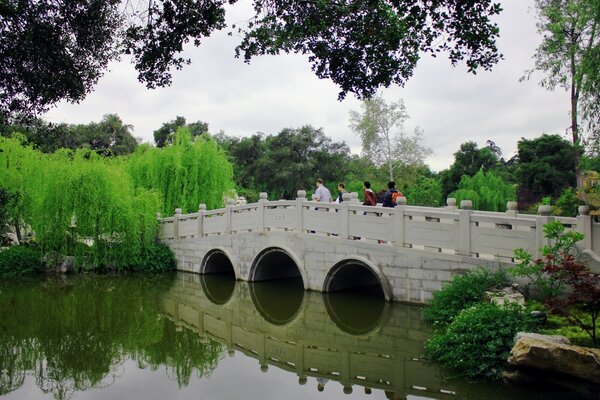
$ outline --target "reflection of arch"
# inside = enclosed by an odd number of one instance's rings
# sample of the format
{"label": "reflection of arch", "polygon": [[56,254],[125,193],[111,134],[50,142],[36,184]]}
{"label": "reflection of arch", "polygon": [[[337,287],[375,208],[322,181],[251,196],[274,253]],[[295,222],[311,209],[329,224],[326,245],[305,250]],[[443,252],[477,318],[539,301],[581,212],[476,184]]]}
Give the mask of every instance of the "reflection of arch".
{"label": "reflection of arch", "polygon": [[[329,316],[336,326],[346,333],[353,335],[370,335],[378,331],[379,328],[387,323],[391,309],[390,305],[378,292],[378,288],[372,286],[364,289],[360,293],[352,292],[346,292],[324,293],[322,294],[326,309]],[[375,296],[371,292],[375,289]]]}
{"label": "reflection of arch", "polygon": [[200,269],[200,274],[228,274],[233,275],[237,280],[238,275],[231,261],[231,257],[227,253],[225,249],[216,248],[208,252],[207,252],[202,261]]}
{"label": "reflection of arch", "polygon": [[200,282],[204,293],[211,302],[218,305],[226,304],[231,298],[233,294],[237,281],[232,276],[223,274],[209,274],[205,275],[200,275]]}
{"label": "reflection of arch", "polygon": [[249,274],[249,281],[251,282],[292,278],[302,278],[303,287],[306,287],[306,278],[303,271],[300,267],[300,263],[293,254],[293,253],[285,249],[277,247],[270,247],[263,250],[257,255],[252,263]]}
{"label": "reflection of arch", "polygon": [[357,259],[346,259],[339,262],[333,266],[326,276],[323,286],[323,292],[333,292],[359,289],[372,287],[379,288],[382,296],[387,302],[392,299],[390,286],[384,276],[375,268],[370,265],[367,261],[356,258]]}
{"label": "reflection of arch", "polygon": [[305,290],[301,278],[297,278],[273,281],[259,282],[248,282],[251,299],[256,309],[259,313],[266,321],[275,325],[285,325],[296,319],[300,314],[304,307]]}

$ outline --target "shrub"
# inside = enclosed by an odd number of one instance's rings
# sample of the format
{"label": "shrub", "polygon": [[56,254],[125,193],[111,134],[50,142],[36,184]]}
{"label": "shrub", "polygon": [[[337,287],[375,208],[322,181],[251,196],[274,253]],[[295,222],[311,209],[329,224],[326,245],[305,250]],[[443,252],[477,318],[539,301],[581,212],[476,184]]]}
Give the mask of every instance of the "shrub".
{"label": "shrub", "polygon": [[13,277],[27,274],[43,272],[43,268],[40,259],[41,257],[38,249],[25,246],[13,246],[0,252],[0,277]]}
{"label": "shrub", "polygon": [[441,290],[434,293],[433,298],[429,301],[428,306],[424,309],[423,316],[425,320],[436,325],[440,325],[444,326],[450,323],[454,318],[458,314],[465,308],[469,307],[482,300],[485,292],[491,288],[500,287],[508,284],[508,277],[505,271],[500,270],[495,273],[483,268],[479,268],[464,275],[457,276],[448,284],[444,286]]}
{"label": "shrub", "polygon": [[463,376],[493,379],[498,378],[511,350],[516,333],[520,331],[531,331],[534,327],[534,322],[528,314],[524,313],[520,307],[516,305],[501,307],[493,304],[479,303],[459,313],[445,331],[435,333],[425,346],[427,353],[430,357],[443,363]]}
{"label": "shrub", "polygon": [[159,242],[150,242],[142,251],[142,255],[140,263],[132,267],[132,269],[141,271],[158,272],[173,270],[176,268],[176,260],[173,253],[169,247]]}
{"label": "shrub", "polygon": [[568,264],[577,263],[577,251],[575,247],[575,243],[583,239],[583,234],[571,231],[565,233],[565,227],[558,221],[553,221],[543,226],[545,237],[549,239],[552,244],[546,245],[541,249],[542,258],[535,260],[532,254],[522,249],[515,250],[515,258],[518,262],[516,266],[509,269],[509,272],[516,277],[525,277],[529,279],[530,283],[534,290],[533,297],[538,300],[543,301],[549,298],[554,297],[562,293],[565,286],[565,282],[562,276],[562,266]]}

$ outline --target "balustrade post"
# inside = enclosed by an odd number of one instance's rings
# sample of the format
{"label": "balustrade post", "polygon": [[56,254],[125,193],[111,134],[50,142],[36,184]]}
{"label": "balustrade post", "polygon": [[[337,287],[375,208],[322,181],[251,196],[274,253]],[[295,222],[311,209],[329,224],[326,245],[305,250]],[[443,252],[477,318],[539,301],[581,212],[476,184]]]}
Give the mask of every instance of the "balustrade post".
{"label": "balustrade post", "polygon": [[296,229],[298,233],[304,233],[303,213],[304,215],[304,205],[303,203],[307,201],[306,196],[306,190],[297,190],[296,209],[297,214],[296,217]]}
{"label": "balustrade post", "polygon": [[352,199],[351,193],[345,192],[342,195],[342,202],[340,205],[339,218],[339,231],[338,233],[341,239],[349,239],[349,220],[350,216],[349,205]]}
{"label": "balustrade post", "polygon": [[554,217],[551,216],[552,207],[549,205],[538,205],[538,214],[539,214],[536,218],[536,247],[534,250],[534,254],[537,259],[542,256],[540,249],[542,249],[546,245],[550,245],[550,240],[545,237],[544,233],[543,226],[554,220]]}
{"label": "balustrade post", "polygon": [[197,227],[197,235],[201,238],[204,234],[204,216],[207,207],[206,204],[200,203],[202,204],[199,204],[198,212]]}
{"label": "balustrade post", "polygon": [[395,214],[393,227],[394,231],[393,234],[395,245],[400,247],[404,247],[405,229],[404,219],[405,215],[405,210],[407,202],[406,197],[402,196],[397,199],[397,205],[395,209]]}
{"label": "balustrade post", "polygon": [[180,208],[176,208],[175,211],[173,219],[174,229],[174,237],[175,239],[179,239],[179,221],[181,217],[182,209]]}
{"label": "balustrade post", "polygon": [[462,200],[460,203],[460,210],[458,210],[459,218],[459,247],[458,251],[459,255],[470,256],[471,250],[471,230],[470,217],[472,213],[472,200]]}
{"label": "balustrade post", "polygon": [[225,234],[231,234],[232,232],[232,221],[233,207],[235,204],[235,200],[231,199],[227,199],[226,213],[225,211],[226,217]]}
{"label": "balustrade post", "polygon": [[457,209],[456,204],[456,199],[454,198],[447,198],[446,203],[447,204],[445,208],[450,211],[453,211]]}
{"label": "balustrade post", "polygon": [[515,201],[509,201],[506,206],[507,210],[506,211],[507,216],[513,217],[517,217],[518,211],[518,203]]}
{"label": "balustrade post", "polygon": [[583,244],[584,250],[592,250],[592,222],[590,214],[590,209],[588,205],[583,205],[578,207],[577,226],[577,231],[584,235]]}
{"label": "balustrade post", "polygon": [[258,231],[261,232],[265,231],[265,206],[268,201],[268,196],[266,192],[260,192],[259,194],[258,207]]}

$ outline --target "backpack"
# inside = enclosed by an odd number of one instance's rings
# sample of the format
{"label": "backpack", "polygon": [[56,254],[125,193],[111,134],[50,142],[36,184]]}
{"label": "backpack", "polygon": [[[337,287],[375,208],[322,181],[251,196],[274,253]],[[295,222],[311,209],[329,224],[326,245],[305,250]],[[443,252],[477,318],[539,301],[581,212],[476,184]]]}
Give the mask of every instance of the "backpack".
{"label": "backpack", "polygon": [[392,201],[394,208],[397,204],[397,199],[404,196],[403,195],[400,191],[399,191],[395,191],[397,192],[392,192]]}

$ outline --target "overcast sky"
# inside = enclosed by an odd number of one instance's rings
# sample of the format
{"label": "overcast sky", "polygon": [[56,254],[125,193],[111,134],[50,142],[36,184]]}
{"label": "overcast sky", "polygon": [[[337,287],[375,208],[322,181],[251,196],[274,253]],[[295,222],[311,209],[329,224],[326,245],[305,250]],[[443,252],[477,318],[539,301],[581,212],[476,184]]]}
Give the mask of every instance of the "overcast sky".
{"label": "overcast sky", "polygon": [[[320,80],[312,73],[306,56],[296,55],[263,56],[255,59],[248,65],[234,58],[234,48],[241,38],[231,37],[224,31],[205,39],[199,48],[187,46],[184,56],[192,58],[192,64],[173,74],[173,85],[167,88],[149,90],[137,81],[137,74],[127,59],[112,64],[93,92],[80,104],[61,103],[44,116],[52,122],[87,123],[100,120],[104,114],[117,113],[125,123],[135,126],[133,135],[153,144],[153,131],[177,116],[184,116],[188,123],[200,120],[208,123],[211,134],[223,130],[229,136],[248,136],[258,132],[276,134],[285,128],[297,128],[307,124],[320,128],[335,141],[345,141],[355,153],[360,153],[360,141],[348,127],[350,110],[361,111],[360,104],[350,93],[342,103],[337,100],[338,88],[328,80]],[[416,125],[423,129],[426,144],[432,148],[433,154],[425,161],[432,169],[438,171],[449,167],[461,143],[472,139],[482,148],[490,139],[500,146],[506,159],[515,154],[518,140],[523,137],[531,139],[546,133],[565,135],[569,123],[569,96],[565,91],[548,92],[537,85],[541,75],[536,75],[529,81],[519,82],[520,77],[533,66],[532,56],[542,37],[536,32],[534,0],[500,0],[504,10],[497,20],[500,27],[498,46],[504,58],[491,72],[481,71],[476,75],[468,74],[463,64],[453,68],[445,57],[431,58],[425,55],[419,63],[413,76],[404,88],[392,87],[379,91],[389,103],[403,98],[410,119],[405,126],[410,133]],[[239,22],[246,17],[237,5],[228,16],[230,22]]]}

